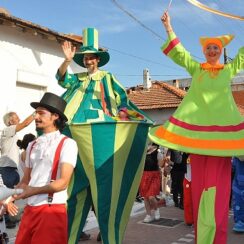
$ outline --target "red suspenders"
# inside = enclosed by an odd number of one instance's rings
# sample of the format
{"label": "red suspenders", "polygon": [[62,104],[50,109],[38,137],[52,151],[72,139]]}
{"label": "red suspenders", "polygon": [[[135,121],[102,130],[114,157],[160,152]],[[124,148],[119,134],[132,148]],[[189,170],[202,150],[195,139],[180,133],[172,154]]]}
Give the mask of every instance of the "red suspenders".
{"label": "red suspenders", "polygon": [[[60,158],[61,151],[64,141],[69,137],[63,137],[59,143],[59,144],[56,150],[53,163],[52,168],[52,173],[50,183],[56,180],[57,173],[59,160]],[[50,205],[53,199],[53,193],[49,193],[48,196],[48,202]]]}
{"label": "red suspenders", "polygon": [[[52,171],[50,183],[56,180],[57,175],[58,165],[60,157],[62,147],[64,142],[68,137],[67,138],[66,136],[62,138],[57,147],[55,154],[53,163],[52,167]],[[48,202],[50,205],[53,199],[53,193],[49,193],[48,196]],[[36,143],[36,141],[35,140],[31,146],[30,152],[29,154],[29,158],[31,153],[31,152],[33,148]],[[30,163],[30,158],[29,161]]]}

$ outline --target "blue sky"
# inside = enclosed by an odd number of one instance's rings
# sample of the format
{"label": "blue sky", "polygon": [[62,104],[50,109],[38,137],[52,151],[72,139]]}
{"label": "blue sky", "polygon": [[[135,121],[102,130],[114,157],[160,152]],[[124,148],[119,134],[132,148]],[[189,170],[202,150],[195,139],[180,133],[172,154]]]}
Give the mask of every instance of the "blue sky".
{"label": "blue sky", "polygon": [[[148,68],[151,76],[152,80],[166,80],[189,77],[189,75],[180,67],[175,64],[161,53],[160,47],[166,38],[166,34],[160,20],[162,14],[169,4],[170,0],[119,0],[71,0],[67,1],[61,0],[0,0],[0,7],[4,7],[14,16],[49,28],[62,33],[71,33],[81,35],[84,28],[89,27],[96,27],[99,31],[99,45],[108,48],[110,55],[110,62],[102,68],[113,73],[124,86],[128,87],[137,85],[142,83],[143,79],[143,69]],[[230,33],[236,36],[232,43],[227,46],[227,52],[229,57],[233,58],[241,46],[243,46],[244,26],[244,21],[234,20],[209,13],[194,6],[185,0],[173,0],[171,5],[170,12],[173,26],[176,33],[185,47],[196,57],[199,62],[203,62],[204,60],[199,43],[199,37],[202,36],[226,34]],[[244,12],[244,7],[243,0],[201,0],[202,3],[219,10],[242,16]],[[128,12],[148,28],[143,27],[138,22],[116,6],[115,2],[119,4]]]}

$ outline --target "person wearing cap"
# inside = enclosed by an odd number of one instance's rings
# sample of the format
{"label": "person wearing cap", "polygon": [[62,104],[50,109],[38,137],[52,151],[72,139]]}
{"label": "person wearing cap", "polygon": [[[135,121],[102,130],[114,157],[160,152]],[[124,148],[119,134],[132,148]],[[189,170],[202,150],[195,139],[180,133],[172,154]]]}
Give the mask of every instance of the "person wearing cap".
{"label": "person wearing cap", "polygon": [[187,93],[182,102],[175,112],[164,125],[156,126],[149,131],[149,138],[156,143],[173,149],[185,152],[190,153],[192,174],[192,192],[194,221],[196,244],[203,244],[209,243],[220,244],[225,244],[227,241],[227,228],[229,204],[231,172],[231,156],[243,155],[244,145],[244,119],[239,112],[232,95],[231,86],[231,81],[233,77],[244,69],[244,47],[240,48],[238,53],[234,59],[229,63],[225,64],[220,64],[220,58],[224,47],[233,39],[233,35],[227,35],[212,37],[201,37],[200,42],[207,62],[201,63],[197,62],[185,49],[179,39],[175,34],[171,25],[170,16],[167,11],[160,17],[164,27],[168,35],[168,39],[162,47],[162,52],[179,65],[185,68],[192,77],[192,82],[190,88]]}
{"label": "person wearing cap", "polygon": [[27,199],[27,206],[25,207],[15,242],[16,244],[45,243],[54,243],[66,244],[68,240],[66,203],[67,197],[67,187],[72,175],[77,159],[77,146],[75,141],[63,135],[60,131],[64,128],[67,118],[64,114],[66,103],[62,98],[52,93],[46,92],[39,102],[32,102],[31,105],[35,110],[35,120],[36,128],[43,133],[42,135],[28,145],[26,153],[25,169],[23,178],[16,187],[23,189],[23,193],[15,196],[15,199]]}
{"label": "person wearing cap", "polygon": [[[70,184],[70,195],[68,201],[69,229],[69,244],[77,243],[84,226],[88,212],[93,202],[101,233],[103,244],[118,244],[122,242],[125,230],[136,195],[143,169],[144,158],[147,141],[148,128],[153,122],[129,100],[126,91],[112,73],[99,69],[108,63],[110,57],[108,52],[98,48],[98,31],[94,28],[85,28],[83,32],[83,46],[78,50],[68,42],[64,42],[62,46],[65,58],[58,70],[56,77],[60,86],[67,89],[62,96],[67,102],[65,113],[68,119],[68,126],[65,132],[78,142],[79,155],[73,178]],[[86,69],[83,73],[73,73],[66,71],[72,61]]]}

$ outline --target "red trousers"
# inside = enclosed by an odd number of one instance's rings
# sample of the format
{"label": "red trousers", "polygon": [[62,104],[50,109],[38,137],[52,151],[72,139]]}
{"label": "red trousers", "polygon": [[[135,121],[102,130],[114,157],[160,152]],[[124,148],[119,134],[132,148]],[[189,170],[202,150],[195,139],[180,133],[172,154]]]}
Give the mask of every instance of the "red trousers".
{"label": "red trousers", "polygon": [[[192,191],[193,213],[195,231],[196,241],[198,232],[197,223],[199,212],[199,205],[200,201],[203,191],[207,191],[210,187],[216,189],[214,212],[215,222],[214,239],[213,244],[227,244],[227,232],[228,218],[229,204],[231,180],[231,157],[221,157],[198,155],[191,155],[192,185]],[[211,242],[206,244],[212,244]]]}
{"label": "red trousers", "polygon": [[68,236],[67,215],[66,208],[65,204],[54,204],[50,205],[46,205],[36,206],[27,206],[25,207],[16,239],[15,244],[68,244]]}
{"label": "red trousers", "polygon": [[184,198],[183,202],[184,206],[184,217],[185,223],[190,225],[193,224],[193,214],[192,197],[191,186],[191,182],[184,178],[183,185],[183,192]]}

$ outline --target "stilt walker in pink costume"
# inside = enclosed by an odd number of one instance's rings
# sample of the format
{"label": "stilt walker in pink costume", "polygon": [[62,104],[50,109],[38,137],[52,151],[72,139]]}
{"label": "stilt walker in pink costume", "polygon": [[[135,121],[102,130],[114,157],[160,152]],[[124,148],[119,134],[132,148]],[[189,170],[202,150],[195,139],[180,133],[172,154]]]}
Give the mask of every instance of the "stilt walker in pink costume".
{"label": "stilt walker in pink costume", "polygon": [[176,63],[186,69],[192,77],[192,84],[181,104],[175,112],[164,125],[154,127],[149,131],[149,136],[152,141],[163,146],[181,151],[190,153],[192,172],[192,188],[193,212],[196,240],[196,244],[226,244],[227,238],[227,227],[230,191],[231,169],[231,156],[243,154],[244,148],[244,119],[240,114],[233,98],[230,84],[232,78],[244,68],[244,47],[240,48],[238,53],[231,63],[223,65],[219,61],[223,48],[233,39],[233,35],[227,35],[215,37],[203,37],[199,39],[206,59],[206,63],[199,63],[192,58],[189,52],[187,52],[173,31],[167,10],[161,18],[163,24],[168,35],[168,39],[162,47],[163,53],[169,57]]}

